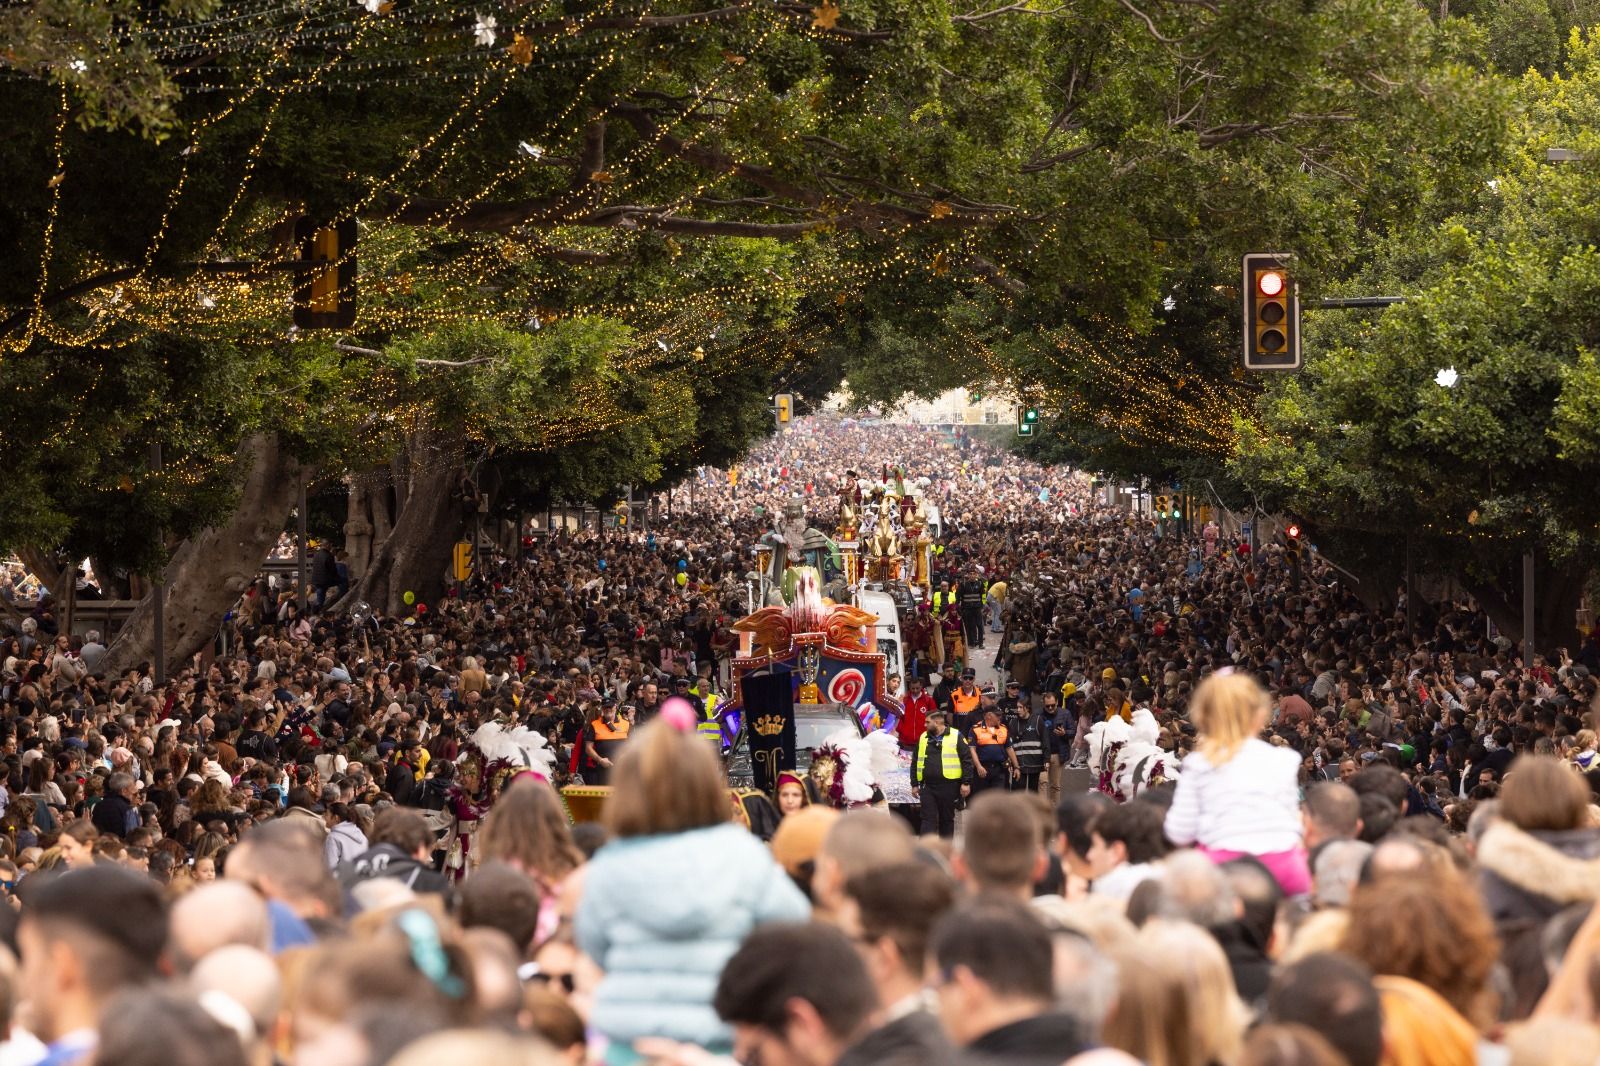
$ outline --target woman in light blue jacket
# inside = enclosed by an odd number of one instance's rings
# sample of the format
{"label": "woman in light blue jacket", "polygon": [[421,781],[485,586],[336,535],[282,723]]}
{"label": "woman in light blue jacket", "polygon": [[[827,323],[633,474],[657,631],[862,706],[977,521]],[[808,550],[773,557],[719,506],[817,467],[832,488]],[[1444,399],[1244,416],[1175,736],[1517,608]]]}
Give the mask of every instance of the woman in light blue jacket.
{"label": "woman in light blue jacket", "polygon": [[587,867],[575,925],[578,945],[604,972],[589,1020],[593,1035],[605,1042],[605,1063],[621,1066],[640,1061],[631,1046],[638,1039],[657,1036],[725,1052],[731,1051],[732,1035],[710,1006],[721,969],[749,932],[762,923],[805,920],[810,905],[758,838],[730,820],[733,807],[716,756],[705,740],[658,720],[635,732],[614,768],[605,818],[616,840],[601,849]]}

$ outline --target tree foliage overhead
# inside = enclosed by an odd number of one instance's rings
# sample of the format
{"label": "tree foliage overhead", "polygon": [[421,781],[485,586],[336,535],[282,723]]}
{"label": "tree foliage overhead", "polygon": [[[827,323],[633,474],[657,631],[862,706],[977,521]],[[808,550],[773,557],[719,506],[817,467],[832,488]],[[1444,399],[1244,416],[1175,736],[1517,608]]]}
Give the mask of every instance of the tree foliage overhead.
{"label": "tree foliage overhead", "polygon": [[[1563,70],[1548,76],[1531,71],[1518,82],[1514,141],[1502,164],[1477,182],[1469,201],[1454,211],[1421,218],[1380,247],[1347,287],[1406,293],[1407,301],[1380,314],[1328,315],[1307,322],[1313,355],[1305,372],[1273,388],[1241,424],[1243,442],[1232,468],[1274,504],[1316,518],[1331,535],[1372,534],[1413,543],[1429,565],[1462,573],[1474,591],[1508,603],[1520,595],[1520,556],[1533,552],[1541,563],[1540,593],[1572,606],[1595,559],[1596,520],[1587,493],[1600,469],[1600,371],[1594,354],[1600,341],[1600,260],[1595,251],[1600,219],[1594,159],[1600,158],[1600,43],[1574,34]],[[1558,146],[1592,161],[1553,165],[1545,153]]]}
{"label": "tree foliage overhead", "polygon": [[[438,0],[198,0],[101,5],[39,0],[19,7],[49,17],[4,63],[0,107],[15,134],[0,143],[0,236],[14,252],[0,267],[0,347],[25,382],[0,382],[8,452],[30,457],[0,502],[13,505],[0,541],[99,544],[100,499],[141,474],[147,442],[161,437],[196,473],[171,489],[150,526],[179,537],[227,506],[228,460],[244,433],[268,427],[331,478],[371,471],[415,450],[421,430],[449,435],[461,461],[493,477],[505,508],[669,483],[701,462],[726,462],[768,427],[766,396],[783,387],[813,402],[845,380],[862,402],[994,381],[1041,405],[1052,418],[1047,447],[1087,465],[1170,473],[1225,463],[1246,441],[1261,484],[1272,474],[1273,419],[1322,378],[1263,389],[1234,373],[1237,256],[1252,247],[1294,250],[1307,293],[1357,278],[1421,282],[1432,266],[1397,250],[1446,219],[1477,233],[1485,174],[1498,172],[1537,107],[1486,64],[1515,52],[1512,36],[1402,0],[988,0],[487,3],[469,6]],[[312,339],[287,329],[289,222],[301,215],[318,223],[359,218],[360,315],[349,334]],[[83,38],[110,18],[120,59],[154,78],[144,111],[107,97],[99,63],[73,68]],[[1571,384],[1561,441],[1563,455],[1584,455],[1580,385]],[[1383,334],[1421,353],[1450,313],[1441,295],[1436,325]],[[162,551],[155,535],[115,553],[140,567]],[[1436,436],[1474,415],[1438,409]],[[86,399],[103,418],[72,417]]]}

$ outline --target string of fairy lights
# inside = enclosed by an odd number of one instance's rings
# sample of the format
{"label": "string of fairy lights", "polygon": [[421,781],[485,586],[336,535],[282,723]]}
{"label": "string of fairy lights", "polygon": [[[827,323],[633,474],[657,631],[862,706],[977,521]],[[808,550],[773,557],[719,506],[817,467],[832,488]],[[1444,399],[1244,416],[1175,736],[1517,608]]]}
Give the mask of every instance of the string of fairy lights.
{"label": "string of fairy lights", "polygon": [[[173,327],[225,327],[242,343],[296,343],[309,338],[284,329],[288,278],[172,280],[150,275],[210,133],[262,95],[269,98],[230,199],[205,247],[207,257],[254,246],[294,214],[291,207],[253,205],[249,191],[282,104],[294,95],[423,84],[459,85],[457,106],[333,219],[361,218],[363,297],[358,333],[397,334],[477,317],[540,324],[562,317],[605,316],[630,324],[633,341],[610,362],[612,376],[578,388],[572,416],[551,415],[540,423],[543,440],[560,443],[636,422],[642,415],[616,410],[614,375],[638,375],[679,362],[745,309],[809,299],[777,329],[755,331],[740,343],[714,350],[715,368],[700,368],[711,379],[755,367],[790,373],[819,350],[806,340],[866,288],[932,279],[978,287],[1013,311],[1011,293],[983,272],[950,274],[965,256],[961,234],[932,250],[920,236],[939,214],[882,227],[870,238],[834,230],[854,253],[825,280],[774,275],[632,299],[579,301],[562,308],[560,273],[516,270],[554,248],[604,255],[629,249],[635,233],[543,223],[502,234],[465,236],[466,250],[441,263],[418,266],[419,242],[367,217],[376,205],[397,216],[460,167],[478,133],[526,70],[563,66],[584,69],[570,98],[505,160],[489,169],[414,232],[448,231],[477,206],[523,180],[546,159],[573,156],[589,122],[613,118],[606,107],[582,113],[591,87],[624,59],[669,54],[673,42],[588,24],[650,9],[608,1],[560,34],[532,36],[516,29],[461,22],[461,4],[416,0],[396,10],[377,4],[264,3],[215,19],[148,27],[143,42],[163,59],[193,61],[178,86],[185,95],[220,94],[225,99],[193,124],[176,182],[135,279],[79,300],[85,331],[68,330],[43,303],[50,286],[70,109],[66,95],[58,116],[51,207],[42,234],[39,284],[26,328],[0,340],[0,349],[21,350],[36,339],[106,351]],[[1166,367],[1117,343],[1115,356],[1070,330],[1031,331],[1017,338],[1002,321],[993,327],[1068,376],[1087,368],[1106,389],[1160,410],[1114,422],[1119,433],[1213,449],[1230,433],[1241,395],[1211,381],[1165,383]],[[657,150],[692,117],[726,122],[762,88],[742,75],[748,58],[794,21],[778,9],[761,7],[745,18],[743,55],[725,51],[723,67],[696,80],[689,99],[590,179],[559,190],[550,218],[644,192],[677,158]],[[951,341],[937,353],[974,381],[1005,381],[1008,362],[971,328],[940,313]],[[654,210],[666,215],[689,209],[729,176],[705,170]],[[1072,418],[1102,416],[1074,392],[1045,397]],[[796,126],[775,139],[762,166],[794,149],[806,131]],[[881,68],[872,68],[835,107],[868,99]],[[369,399],[390,402],[400,423],[420,414],[391,393]],[[360,53],[372,38],[414,54],[374,56]],[[1027,248],[995,259],[1020,274]],[[909,192],[935,203],[939,192],[913,178]],[[1035,241],[1048,241],[1062,223],[1058,216]],[[99,272],[117,265],[86,261],[78,268]],[[803,35],[827,39],[815,26]]]}

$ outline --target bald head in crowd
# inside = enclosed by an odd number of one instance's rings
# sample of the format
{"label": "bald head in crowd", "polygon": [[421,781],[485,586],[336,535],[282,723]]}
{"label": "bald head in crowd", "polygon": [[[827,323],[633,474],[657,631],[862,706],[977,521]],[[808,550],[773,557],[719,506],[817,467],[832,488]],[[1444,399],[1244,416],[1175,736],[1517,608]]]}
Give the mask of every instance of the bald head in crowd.
{"label": "bald head in crowd", "polygon": [[279,971],[273,959],[259,948],[233,944],[213,950],[195,965],[190,975],[190,988],[204,999],[208,993],[222,994],[235,1003],[249,1016],[255,1040],[259,1041],[269,1037],[281,1005],[282,985]]}
{"label": "bald head in crowd", "polygon": [[850,878],[878,866],[910,860],[914,857],[915,841],[905,823],[892,815],[872,810],[857,810],[843,814],[827,833],[818,856],[813,884],[813,897],[816,907],[825,914],[836,914],[846,898],[845,887]]}
{"label": "bald head in crowd", "polygon": [[258,950],[264,950],[269,944],[270,920],[266,903],[246,885],[235,881],[215,881],[200,886],[183,895],[173,906],[170,916],[171,937],[170,948],[175,964],[182,970],[188,970],[214,952],[229,945],[245,946]]}

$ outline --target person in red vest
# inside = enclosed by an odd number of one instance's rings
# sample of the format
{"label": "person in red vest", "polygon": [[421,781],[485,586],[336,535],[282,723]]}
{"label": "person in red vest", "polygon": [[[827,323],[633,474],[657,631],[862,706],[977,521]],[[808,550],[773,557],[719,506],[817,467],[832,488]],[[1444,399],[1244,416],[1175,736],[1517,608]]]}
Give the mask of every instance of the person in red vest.
{"label": "person in red vest", "polygon": [[914,750],[926,729],[927,715],[936,709],[935,701],[925,690],[925,682],[922,678],[914,676],[909,680],[909,692],[903,703],[903,713],[896,727],[896,734],[901,749]]}

